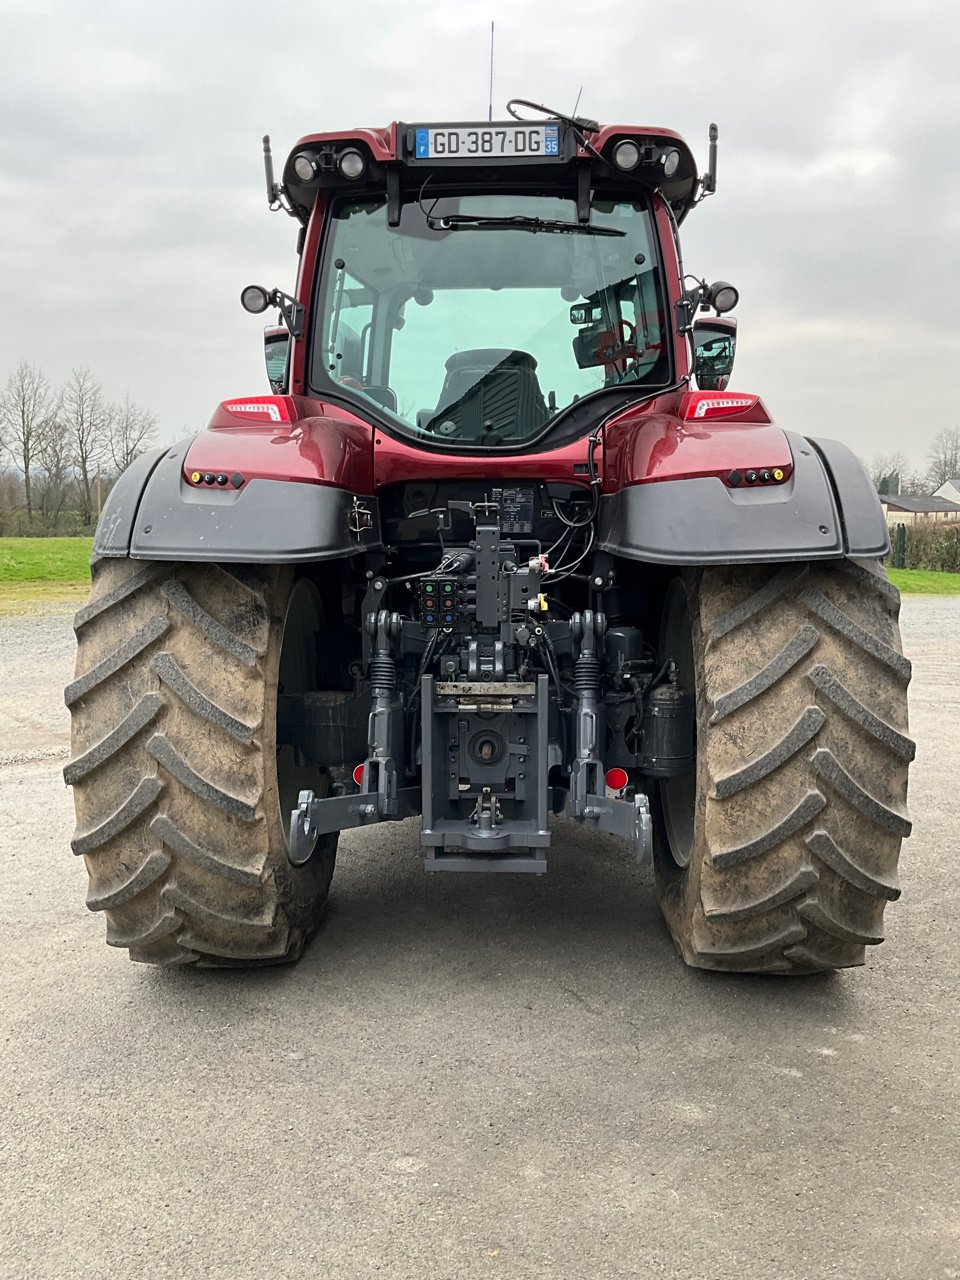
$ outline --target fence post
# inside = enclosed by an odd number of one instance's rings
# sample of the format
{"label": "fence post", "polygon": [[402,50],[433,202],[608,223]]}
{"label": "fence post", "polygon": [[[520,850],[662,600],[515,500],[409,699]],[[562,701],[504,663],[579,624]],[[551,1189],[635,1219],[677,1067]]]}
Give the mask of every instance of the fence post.
{"label": "fence post", "polygon": [[894,561],[895,568],[902,569],[906,568],[906,527],[904,523],[898,523],[896,530]]}

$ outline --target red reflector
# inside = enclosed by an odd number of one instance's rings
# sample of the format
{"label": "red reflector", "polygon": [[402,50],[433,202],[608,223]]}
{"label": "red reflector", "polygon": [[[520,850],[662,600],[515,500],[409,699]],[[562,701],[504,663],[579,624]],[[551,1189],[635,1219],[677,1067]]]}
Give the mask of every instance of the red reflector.
{"label": "red reflector", "polygon": [[723,418],[737,418],[743,416],[757,405],[759,397],[752,394],[731,394],[723,392],[688,392],[682,398],[679,415],[686,421],[695,420],[699,421]]}
{"label": "red reflector", "polygon": [[629,779],[627,772],[623,768],[616,767],[608,770],[605,777],[606,785],[610,789],[616,791],[621,791],[627,786]]}
{"label": "red reflector", "polygon": [[288,396],[264,396],[222,401],[222,408],[232,416],[243,419],[263,423],[290,423],[293,419],[294,405]]}
{"label": "red reflector", "polygon": [[353,771],[353,778],[357,786],[361,786],[362,782],[364,768],[364,764],[358,764]]}

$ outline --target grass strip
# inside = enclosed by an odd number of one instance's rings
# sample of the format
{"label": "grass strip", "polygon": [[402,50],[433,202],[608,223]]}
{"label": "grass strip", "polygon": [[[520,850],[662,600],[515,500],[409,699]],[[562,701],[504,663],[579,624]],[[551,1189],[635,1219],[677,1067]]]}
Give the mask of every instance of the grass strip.
{"label": "grass strip", "polygon": [[917,570],[890,569],[886,570],[890,579],[903,594],[915,594],[939,596],[951,596],[960,595],[960,573],[954,573]]}
{"label": "grass strip", "polygon": [[92,537],[60,537],[40,538],[0,537],[0,586],[20,584],[56,583],[89,585],[89,562],[92,550]]}

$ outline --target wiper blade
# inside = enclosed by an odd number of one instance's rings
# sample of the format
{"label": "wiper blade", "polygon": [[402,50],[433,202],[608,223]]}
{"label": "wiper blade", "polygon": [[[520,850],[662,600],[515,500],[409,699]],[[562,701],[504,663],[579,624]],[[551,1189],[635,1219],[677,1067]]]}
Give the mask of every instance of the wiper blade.
{"label": "wiper blade", "polygon": [[427,225],[432,230],[448,231],[465,230],[518,230],[532,233],[575,234],[623,237],[628,233],[617,229],[559,220],[551,220],[518,214],[510,217],[452,214],[437,218],[427,217]]}

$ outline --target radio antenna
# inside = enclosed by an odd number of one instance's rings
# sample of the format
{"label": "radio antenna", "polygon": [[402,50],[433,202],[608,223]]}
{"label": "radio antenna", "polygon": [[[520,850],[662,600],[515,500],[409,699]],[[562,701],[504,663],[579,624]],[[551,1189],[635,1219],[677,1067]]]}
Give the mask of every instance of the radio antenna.
{"label": "radio antenna", "polygon": [[583,85],[581,85],[572,111],[571,115],[575,118],[583,90]]}
{"label": "radio antenna", "polygon": [[490,27],[490,57],[489,80],[488,113],[488,121],[492,121],[493,87],[494,53],[494,31],[495,25],[492,19]]}

